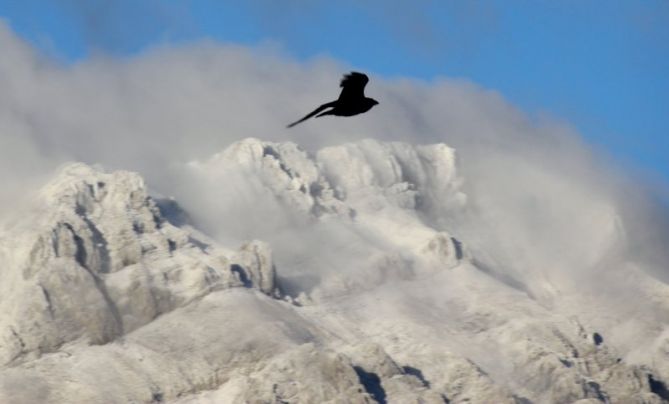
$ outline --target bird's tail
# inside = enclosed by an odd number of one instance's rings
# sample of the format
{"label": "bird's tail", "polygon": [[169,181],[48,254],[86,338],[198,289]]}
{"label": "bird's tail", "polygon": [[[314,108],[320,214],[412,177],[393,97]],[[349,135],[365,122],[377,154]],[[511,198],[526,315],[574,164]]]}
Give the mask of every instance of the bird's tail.
{"label": "bird's tail", "polygon": [[336,100],[322,105],[317,108],[313,111],[301,119],[288,125],[287,124],[287,128],[290,128],[310,118],[315,115],[320,113],[322,114],[318,115],[319,116],[326,114],[325,112],[321,113],[324,110],[328,108],[332,107],[336,104]]}
{"label": "bird's tail", "polygon": [[335,109],[332,109],[322,112],[315,116],[316,117],[320,117],[328,115],[332,115],[334,110]]}

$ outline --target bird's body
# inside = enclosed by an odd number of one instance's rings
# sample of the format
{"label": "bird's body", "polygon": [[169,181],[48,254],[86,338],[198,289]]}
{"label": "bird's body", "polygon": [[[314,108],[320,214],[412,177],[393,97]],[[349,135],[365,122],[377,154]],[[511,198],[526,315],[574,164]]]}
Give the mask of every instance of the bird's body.
{"label": "bird's body", "polygon": [[338,99],[320,106],[303,118],[287,126],[290,128],[314,116],[319,117],[327,115],[342,116],[352,116],[369,111],[373,106],[379,103],[375,100],[364,96],[364,88],[369,80],[365,74],[357,72],[352,72],[343,77],[340,84],[342,90]]}

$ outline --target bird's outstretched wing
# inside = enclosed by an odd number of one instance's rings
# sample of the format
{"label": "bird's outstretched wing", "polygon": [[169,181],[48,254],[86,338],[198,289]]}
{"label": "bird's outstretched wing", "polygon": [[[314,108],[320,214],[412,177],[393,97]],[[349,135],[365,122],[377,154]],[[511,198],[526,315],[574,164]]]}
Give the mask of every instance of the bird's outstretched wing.
{"label": "bird's outstretched wing", "polygon": [[364,89],[369,80],[367,75],[357,72],[351,72],[343,77],[340,83],[342,90],[339,97],[340,101],[356,100],[364,98]]}
{"label": "bird's outstretched wing", "polygon": [[334,106],[336,102],[330,102],[320,106],[310,113],[301,119],[288,125],[287,124],[287,128],[290,128],[310,118],[328,108]]}

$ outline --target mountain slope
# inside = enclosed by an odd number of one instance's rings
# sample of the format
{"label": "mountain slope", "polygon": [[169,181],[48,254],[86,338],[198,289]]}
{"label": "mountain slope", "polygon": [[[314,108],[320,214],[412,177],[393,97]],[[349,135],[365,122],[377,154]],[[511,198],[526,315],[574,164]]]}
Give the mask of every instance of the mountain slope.
{"label": "mountain slope", "polygon": [[[64,167],[0,238],[0,313],[0,401],[5,402],[439,402],[593,402],[658,403],[668,400],[665,323],[656,321],[669,313],[669,288],[630,262],[615,262],[606,278],[635,282],[634,298],[644,303],[621,312],[606,293],[531,265],[505,266],[485,249],[486,228],[477,195],[468,195],[458,173],[454,150],[443,144],[420,146],[369,140],[322,149],[312,155],[292,143],[273,143],[246,138],[207,160],[186,165],[181,172],[191,187],[177,201],[150,195],[140,175],[122,171],[110,173],[78,163]],[[598,267],[610,257],[608,251],[626,240],[615,210],[594,208],[602,214],[592,219],[603,228],[597,250],[587,254],[582,268]],[[632,323],[645,336],[656,341],[646,357],[617,336]],[[496,240],[507,247],[513,240]]]}

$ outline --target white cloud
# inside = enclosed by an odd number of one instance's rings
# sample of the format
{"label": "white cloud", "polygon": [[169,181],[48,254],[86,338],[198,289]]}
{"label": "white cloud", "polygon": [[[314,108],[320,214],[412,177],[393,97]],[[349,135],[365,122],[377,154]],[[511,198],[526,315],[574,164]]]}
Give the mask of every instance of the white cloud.
{"label": "white cloud", "polygon": [[[662,221],[655,220],[643,206],[647,199],[636,186],[594,154],[568,126],[553,121],[530,118],[506,102],[499,94],[462,80],[439,79],[430,82],[372,77],[366,92],[381,103],[367,114],[352,119],[320,118],[306,122],[288,131],[284,126],[324,102],[336,98],[339,75],[349,67],[325,58],[302,63],[294,62],[272,47],[246,48],[203,41],[176,48],[162,47],[128,59],[95,58],[64,67],[43,58],[0,23],[0,88],[0,179],[4,185],[0,208],[7,211],[23,193],[64,160],[74,160],[139,171],[158,192],[177,197],[195,206],[190,188],[178,173],[184,163],[209,156],[235,141],[250,136],[272,141],[293,140],[309,150],[367,137],[416,143],[444,142],[456,148],[470,204],[461,217],[449,217],[441,225],[487,256],[491,263],[514,277],[544,276],[552,280],[578,282],[595,274],[614,257],[617,263],[639,258],[628,250],[637,236],[630,231],[641,221],[645,231],[666,237],[664,212],[653,211]],[[667,239],[654,239],[642,253],[659,267],[667,264],[662,249]],[[628,204],[628,194],[633,194],[638,204]],[[216,198],[216,192],[194,198]]]}

